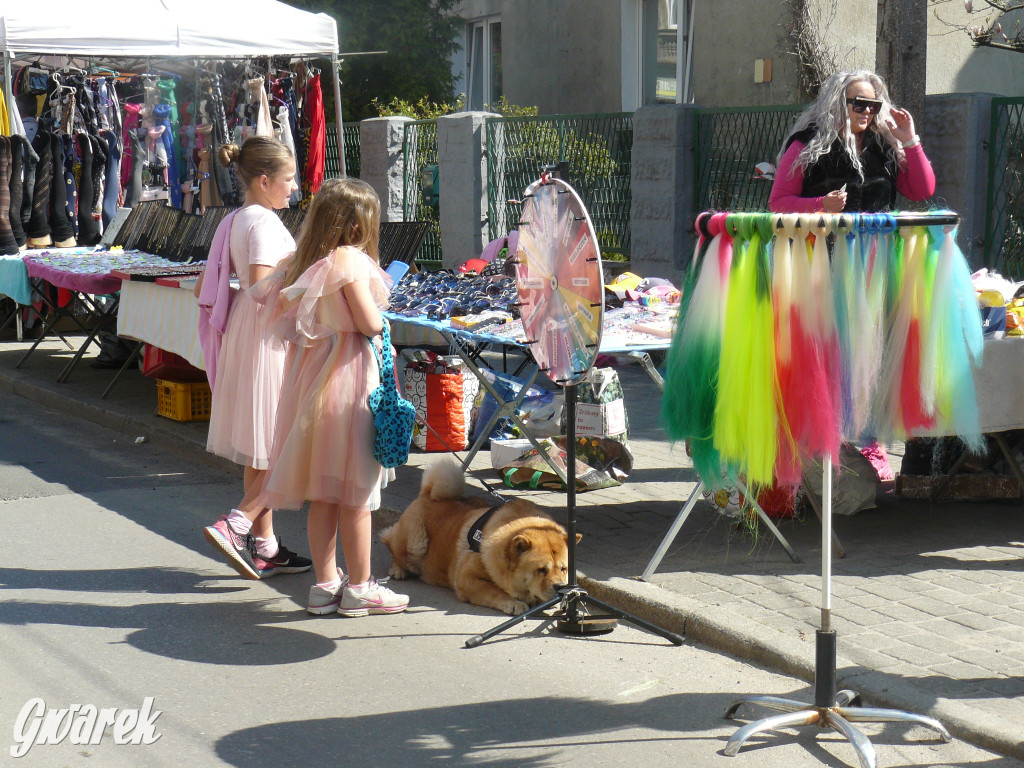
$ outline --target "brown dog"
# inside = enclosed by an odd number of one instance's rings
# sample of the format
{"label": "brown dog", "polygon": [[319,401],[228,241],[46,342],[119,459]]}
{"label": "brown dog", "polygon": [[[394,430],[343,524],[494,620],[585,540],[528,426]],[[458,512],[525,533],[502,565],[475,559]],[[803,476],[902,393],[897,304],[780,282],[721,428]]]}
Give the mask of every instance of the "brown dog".
{"label": "brown dog", "polygon": [[461,468],[449,461],[433,464],[424,475],[419,495],[403,513],[397,523],[380,535],[392,554],[391,577],[401,580],[415,574],[428,584],[452,588],[460,600],[515,615],[555,596],[557,589],[567,583],[567,532],[535,504],[520,498],[494,508],[489,517],[471,533],[475,523],[492,507],[485,499],[465,497],[465,481]]}

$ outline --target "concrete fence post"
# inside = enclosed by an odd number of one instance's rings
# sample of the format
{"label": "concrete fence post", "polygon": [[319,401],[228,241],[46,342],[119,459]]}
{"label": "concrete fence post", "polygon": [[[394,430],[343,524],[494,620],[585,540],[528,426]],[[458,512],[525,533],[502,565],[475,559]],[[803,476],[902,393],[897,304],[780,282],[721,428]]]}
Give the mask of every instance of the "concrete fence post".
{"label": "concrete fence post", "polygon": [[985,264],[985,231],[989,169],[991,106],[993,94],[979,93],[929,95],[925,100],[923,140],[925,150],[936,176],[936,201],[940,207],[947,207],[961,215],[958,243],[971,266],[976,269]]}
{"label": "concrete fence post", "polygon": [[452,268],[480,254],[488,240],[488,207],[486,137],[485,119],[499,116],[485,112],[465,112],[437,118],[437,133],[439,178],[439,218],[442,247],[442,266]]}
{"label": "concrete fence post", "polygon": [[360,124],[361,163],[360,178],[370,184],[378,194],[381,204],[381,221],[391,222],[403,221],[404,165],[403,143],[405,123],[411,120],[406,117],[382,117],[363,120]]}
{"label": "concrete fence post", "polygon": [[642,276],[656,276],[673,280],[677,285],[692,254],[694,238],[692,228],[696,214],[694,198],[694,109],[692,105],[665,104],[639,108],[634,114],[631,183],[632,200],[630,217],[631,233],[630,270]]}

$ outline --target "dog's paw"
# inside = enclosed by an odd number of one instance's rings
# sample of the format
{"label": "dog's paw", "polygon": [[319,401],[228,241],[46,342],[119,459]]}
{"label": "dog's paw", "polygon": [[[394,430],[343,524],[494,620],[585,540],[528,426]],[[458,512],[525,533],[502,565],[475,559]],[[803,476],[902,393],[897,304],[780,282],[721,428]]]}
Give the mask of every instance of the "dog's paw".
{"label": "dog's paw", "polygon": [[515,616],[523,613],[528,610],[529,606],[526,602],[514,599],[510,599],[507,604],[504,612],[509,615]]}
{"label": "dog's paw", "polygon": [[393,562],[389,569],[389,573],[390,577],[399,580],[404,580],[409,578],[410,574],[407,570],[396,564]]}

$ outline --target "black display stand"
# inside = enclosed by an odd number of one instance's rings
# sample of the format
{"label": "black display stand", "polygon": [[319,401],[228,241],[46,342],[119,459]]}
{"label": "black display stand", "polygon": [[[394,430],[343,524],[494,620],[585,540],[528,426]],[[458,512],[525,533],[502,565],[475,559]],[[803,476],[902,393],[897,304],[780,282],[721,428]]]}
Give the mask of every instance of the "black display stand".
{"label": "black display stand", "polygon": [[[676,645],[681,645],[685,640],[678,635],[611,606],[591,596],[578,585],[575,554],[576,542],[575,431],[575,419],[577,395],[577,384],[564,385],[567,416],[566,462],[567,466],[567,498],[566,502],[568,543],[568,583],[558,590],[557,596],[528,610],[481,634],[469,638],[464,645],[468,648],[475,648],[490,638],[526,620],[537,616],[558,605],[561,609],[554,616],[557,628],[565,634],[584,635],[611,632],[620,618],[640,628],[661,636]],[[604,613],[592,614],[587,609],[588,605],[601,609]]]}

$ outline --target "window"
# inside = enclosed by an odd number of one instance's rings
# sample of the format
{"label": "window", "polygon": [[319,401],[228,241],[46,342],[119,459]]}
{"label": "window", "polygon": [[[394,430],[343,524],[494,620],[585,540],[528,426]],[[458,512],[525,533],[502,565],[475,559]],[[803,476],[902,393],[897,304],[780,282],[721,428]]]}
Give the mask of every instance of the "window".
{"label": "window", "polygon": [[494,103],[503,95],[502,80],[502,42],[500,18],[492,17],[471,22],[467,27],[466,64],[467,88],[466,110],[479,111]]}
{"label": "window", "polygon": [[675,103],[677,99],[677,89],[676,68],[678,47],[677,42],[677,4],[680,0],[645,0],[643,8],[643,64],[642,68],[644,103]]}

